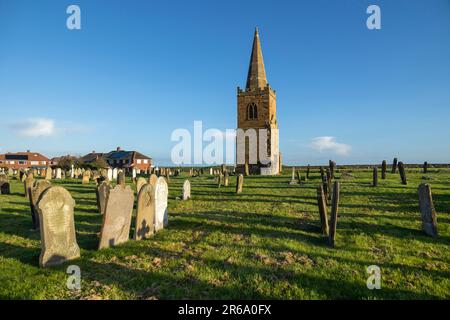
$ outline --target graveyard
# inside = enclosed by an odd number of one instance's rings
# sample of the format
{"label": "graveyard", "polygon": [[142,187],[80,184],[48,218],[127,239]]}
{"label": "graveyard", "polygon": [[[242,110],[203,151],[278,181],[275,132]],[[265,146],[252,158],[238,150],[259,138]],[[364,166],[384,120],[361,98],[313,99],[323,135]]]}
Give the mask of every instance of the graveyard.
{"label": "graveyard", "polygon": [[[230,175],[226,184],[221,174],[211,175],[208,171],[194,176],[187,168],[178,175],[157,178],[167,182],[167,221],[157,229],[136,229],[136,215],[143,216],[147,214],[138,204],[137,187],[141,190],[139,198],[146,202],[146,187],[155,184],[144,174],[136,180],[121,175],[110,181],[110,190],[126,189],[127,212],[133,210],[129,228],[123,229],[116,243],[101,243],[107,213],[98,208],[96,193],[97,187],[92,179],[63,177],[57,179],[49,177],[52,192],[60,192],[60,197],[68,198],[63,210],[69,210],[72,204],[76,246],[69,261],[48,260],[49,265],[41,265],[40,256],[42,243],[40,230],[35,228],[29,200],[24,194],[24,183],[15,177],[9,177],[9,191],[0,193],[0,299],[146,299],[151,300],[172,299],[450,299],[450,167],[429,167],[426,173],[420,166],[413,167],[400,164],[408,183],[403,185],[399,172],[392,173],[390,169],[375,172],[372,167],[354,167],[336,166],[333,182],[339,182],[339,207],[336,211],[334,245],[330,245],[328,236],[323,234],[323,223],[319,211],[317,190],[319,186],[325,187],[319,168],[312,167],[306,180],[306,167],[298,167],[294,176],[292,168],[284,167],[282,174],[273,176],[244,175],[240,192],[236,189],[237,175]],[[430,186],[437,218],[437,236],[431,236],[423,230],[418,189],[423,182]],[[367,290],[367,268],[373,264],[381,268],[381,290]],[[67,268],[75,264],[81,269],[81,289],[67,290]],[[42,212],[50,197],[46,191],[37,205]],[[190,181],[190,197],[183,195],[183,184]],[[323,203],[330,217],[333,198]],[[48,231],[59,227],[49,223]],[[70,220],[57,223],[70,225]],[[41,221],[41,227],[47,228],[45,221]],[[37,181],[45,181],[43,177],[36,177]],[[67,243],[74,243],[67,235]]]}

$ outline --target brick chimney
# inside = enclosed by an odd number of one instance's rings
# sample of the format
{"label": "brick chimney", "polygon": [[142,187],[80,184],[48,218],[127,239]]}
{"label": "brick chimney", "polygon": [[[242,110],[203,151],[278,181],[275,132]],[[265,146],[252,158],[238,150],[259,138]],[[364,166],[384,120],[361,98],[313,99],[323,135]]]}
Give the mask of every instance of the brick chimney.
{"label": "brick chimney", "polygon": [[121,151],[122,149],[119,145],[116,150],[117,151]]}

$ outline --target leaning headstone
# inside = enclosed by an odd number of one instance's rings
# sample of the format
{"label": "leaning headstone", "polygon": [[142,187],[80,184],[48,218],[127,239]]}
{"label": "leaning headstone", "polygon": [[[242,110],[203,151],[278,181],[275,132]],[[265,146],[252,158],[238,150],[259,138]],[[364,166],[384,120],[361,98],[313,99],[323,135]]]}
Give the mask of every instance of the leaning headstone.
{"label": "leaning headstone", "polygon": [[106,204],[109,193],[112,188],[108,182],[104,181],[99,184],[98,188],[96,188],[96,192],[97,204],[98,212],[103,215],[105,212]]}
{"label": "leaning headstone", "polygon": [[136,240],[146,239],[150,237],[154,234],[155,213],[155,209],[152,197],[152,191],[153,187],[148,184],[144,184],[141,188],[138,194],[136,212],[136,218],[134,238]]}
{"label": "leaning headstone", "polygon": [[373,184],[372,182],[373,187],[377,187],[378,185],[378,169],[379,168],[375,167],[373,169]]}
{"label": "leaning headstone", "polygon": [[300,170],[297,170],[296,172],[296,176],[297,182],[298,184],[302,184],[302,180],[300,172]]}
{"label": "leaning headstone", "polygon": [[190,180],[185,180],[183,184],[183,194],[182,198],[183,200],[187,200],[191,198],[191,185],[189,181]]}
{"label": "leaning headstone", "polygon": [[107,200],[100,236],[99,249],[111,247],[128,241],[134,201],[134,194],[129,186],[124,187],[118,184],[115,188],[110,190]]}
{"label": "leaning headstone", "polygon": [[407,185],[407,182],[405,170],[403,162],[399,162],[398,165],[398,167],[401,179],[403,185]]}
{"label": "leaning headstone", "polygon": [[427,184],[423,183],[418,186],[419,202],[419,207],[421,212],[422,226],[424,232],[428,235],[434,237],[438,237],[437,222],[437,217],[432,197],[431,187]]}
{"label": "leaning headstone", "polygon": [[80,257],[80,250],[76,241],[74,218],[74,210],[75,202],[69,192],[61,186],[56,186],[48,189],[43,193],[37,205],[39,216],[41,240],[41,253],[39,259],[40,267],[46,267],[60,264],[73,259]]}
{"label": "leaning headstone", "polygon": [[321,225],[322,235],[323,235],[327,236],[329,232],[328,222],[327,213],[327,206],[326,199],[322,184],[320,184],[317,189],[317,197],[319,210]]}
{"label": "leaning headstone", "polygon": [[243,180],[244,178],[242,174],[238,174],[240,175],[237,175],[236,186],[236,193],[238,194],[242,193],[243,189]]}
{"label": "leaning headstone", "polygon": [[30,190],[30,200],[29,198],[32,220],[34,229],[36,229],[36,230],[40,228],[39,216],[38,211],[38,207],[37,207],[39,199],[43,192],[50,188],[52,186],[50,181],[46,180],[38,180],[36,181],[35,181],[31,189]]}
{"label": "leaning headstone", "polygon": [[120,171],[117,176],[117,184],[123,186],[121,187],[125,187],[125,175],[123,171]]}
{"label": "leaning headstone", "polygon": [[398,162],[397,158],[394,158],[393,160],[392,169],[392,173],[395,174],[397,169],[397,160]]}
{"label": "leaning headstone", "polygon": [[137,195],[139,195],[140,190],[146,183],[147,185],[147,180],[145,178],[141,177],[140,176],[137,180],[136,185]]}
{"label": "leaning headstone", "polygon": [[386,178],[387,165],[386,160],[383,160],[382,163],[382,176],[381,176],[383,180]]}
{"label": "leaning headstone", "polygon": [[24,196],[28,198],[29,200],[30,191],[33,185],[34,181],[34,179],[32,173],[29,173],[26,178],[24,182]]}
{"label": "leaning headstone", "polygon": [[163,177],[159,177],[156,183],[153,188],[153,195],[155,210],[155,232],[156,232],[164,228],[168,223],[168,186],[166,181]]}
{"label": "leaning headstone", "polygon": [[331,212],[330,223],[329,244],[332,247],[334,247],[335,243],[336,230],[337,226],[338,211],[339,205],[340,190],[339,189],[339,182],[335,180],[333,188],[333,194]]}

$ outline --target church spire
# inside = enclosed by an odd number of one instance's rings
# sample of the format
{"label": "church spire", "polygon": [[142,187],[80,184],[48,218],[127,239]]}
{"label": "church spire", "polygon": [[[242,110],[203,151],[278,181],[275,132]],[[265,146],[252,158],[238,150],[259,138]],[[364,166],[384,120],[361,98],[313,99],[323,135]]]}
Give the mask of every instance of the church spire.
{"label": "church spire", "polygon": [[266,87],[267,83],[266,75],[261,47],[259,36],[258,28],[256,27],[254,35],[253,45],[252,50],[249,67],[247,81],[246,85],[246,89],[253,90],[253,89],[262,88]]}

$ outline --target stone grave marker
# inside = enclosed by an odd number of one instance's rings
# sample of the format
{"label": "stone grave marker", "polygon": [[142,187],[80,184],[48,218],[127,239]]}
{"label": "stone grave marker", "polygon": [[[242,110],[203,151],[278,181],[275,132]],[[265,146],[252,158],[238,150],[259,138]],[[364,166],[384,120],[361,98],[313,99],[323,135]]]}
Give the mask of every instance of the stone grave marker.
{"label": "stone grave marker", "polygon": [[423,173],[426,174],[428,170],[428,164],[426,160],[423,165]]}
{"label": "stone grave marker", "polygon": [[140,190],[146,183],[147,185],[147,180],[145,178],[141,177],[139,177],[136,182],[136,185],[137,195],[139,195]]}
{"label": "stone grave marker", "polygon": [[124,187],[117,184],[115,188],[110,190],[107,199],[100,236],[99,249],[111,247],[128,241],[134,202],[134,194],[129,186]]}
{"label": "stone grave marker", "polygon": [[62,173],[61,168],[56,168],[56,172],[55,179],[60,179],[58,180],[62,179]]}
{"label": "stone grave marker", "polygon": [[153,192],[152,191],[153,187],[149,184],[145,184],[140,188],[140,192],[138,194],[136,212],[136,218],[134,238],[136,240],[146,239],[150,237],[154,234],[155,216],[155,208],[152,197]]}
{"label": "stone grave marker", "polygon": [[125,175],[123,171],[120,171],[117,176],[117,184],[123,186],[121,187],[125,187]]}
{"label": "stone grave marker", "polygon": [[41,245],[41,253],[39,259],[40,267],[46,267],[60,264],[73,259],[80,257],[80,250],[76,241],[76,237],[74,219],[74,210],[75,202],[69,192],[64,188],[59,186],[51,187],[44,191],[39,200],[37,205],[40,223]]}
{"label": "stone grave marker", "polygon": [[340,190],[338,181],[334,182],[333,191],[332,204],[331,211],[330,224],[329,241],[329,245],[332,247],[336,246],[335,245],[335,239],[336,233],[337,223],[339,204]]}
{"label": "stone grave marker", "polygon": [[32,173],[30,172],[26,177],[26,178],[24,181],[24,196],[28,198],[29,200],[30,192],[30,191],[32,187],[34,182],[34,178]]}
{"label": "stone grave marker", "polygon": [[183,193],[182,198],[183,200],[187,200],[191,198],[191,185],[189,181],[190,180],[185,180],[183,184]]}
{"label": "stone grave marker", "polygon": [[395,174],[397,169],[397,165],[398,159],[396,158],[393,159],[392,169],[392,173]]}
{"label": "stone grave marker", "polygon": [[149,178],[149,184],[153,186],[156,184],[158,177],[156,174],[151,174]]}
{"label": "stone grave marker", "polygon": [[292,171],[291,180],[289,183],[291,185],[297,184],[297,182],[295,178],[295,167],[292,167]]}
{"label": "stone grave marker", "polygon": [[317,196],[321,226],[322,235],[327,236],[329,232],[328,222],[327,211],[327,206],[326,197],[323,189],[323,185],[321,184],[320,184],[317,189]]}
{"label": "stone grave marker", "polygon": [[373,184],[372,182],[373,187],[377,187],[378,185],[378,168],[375,166],[373,169]]}
{"label": "stone grave marker", "polygon": [[424,232],[428,235],[434,237],[438,237],[437,222],[437,216],[432,197],[431,187],[427,183],[423,183],[418,186],[419,202],[419,207],[421,212],[422,226]]}
{"label": "stone grave marker", "polygon": [[109,193],[112,188],[110,184],[106,181],[102,181],[96,189],[96,194],[97,202],[98,212],[103,215],[105,212],[106,205]]}
{"label": "stone grave marker", "polygon": [[405,168],[403,162],[399,162],[398,165],[398,167],[401,179],[403,185],[407,185],[407,182]]}
{"label": "stone grave marker", "polygon": [[224,185],[225,187],[229,186],[229,175],[228,171],[225,171],[224,174]]}
{"label": "stone grave marker", "polygon": [[30,198],[29,198],[32,220],[34,229],[39,229],[40,227],[38,208],[38,202],[42,193],[51,187],[52,187],[51,182],[47,180],[36,180],[30,190]]}
{"label": "stone grave marker", "polygon": [[156,182],[153,188],[153,195],[155,210],[155,232],[159,231],[168,225],[168,186],[166,181],[163,177],[159,177]]}
{"label": "stone grave marker", "polygon": [[243,180],[244,178],[242,174],[238,174],[237,176],[236,183],[236,193],[238,194],[242,193],[243,189]]}

